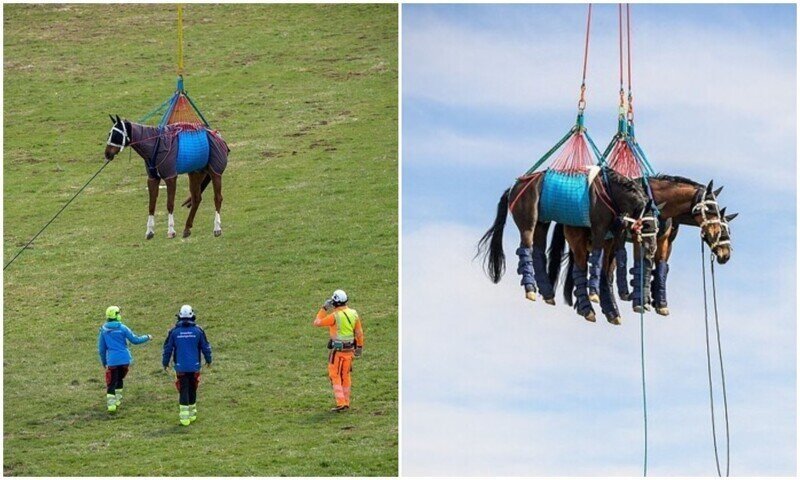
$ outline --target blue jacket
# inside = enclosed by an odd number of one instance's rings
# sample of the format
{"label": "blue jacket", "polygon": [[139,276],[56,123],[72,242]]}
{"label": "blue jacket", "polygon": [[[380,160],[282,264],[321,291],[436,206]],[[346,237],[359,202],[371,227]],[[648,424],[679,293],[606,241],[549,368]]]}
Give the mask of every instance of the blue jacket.
{"label": "blue jacket", "polygon": [[129,365],[132,361],[132,357],[127,347],[128,340],[133,344],[141,344],[147,342],[150,338],[146,335],[138,336],[129,328],[120,321],[108,321],[100,327],[98,337],[98,352],[102,365],[110,367],[122,365]]}
{"label": "blue jacket", "polygon": [[175,372],[199,372],[201,365],[201,352],[207,364],[212,364],[212,356],[211,347],[202,328],[196,325],[195,321],[187,320],[179,320],[169,332],[163,346],[162,366],[167,367],[172,357]]}

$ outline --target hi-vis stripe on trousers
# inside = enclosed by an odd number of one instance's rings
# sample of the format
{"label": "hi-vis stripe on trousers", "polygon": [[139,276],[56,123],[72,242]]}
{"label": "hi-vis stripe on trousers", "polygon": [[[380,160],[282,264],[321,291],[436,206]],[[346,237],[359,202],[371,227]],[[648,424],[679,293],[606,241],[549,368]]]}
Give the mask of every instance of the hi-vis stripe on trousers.
{"label": "hi-vis stripe on trousers", "polygon": [[332,386],[337,406],[350,406],[351,377],[352,363],[354,356],[354,351],[341,351],[331,350],[328,366],[328,371]]}

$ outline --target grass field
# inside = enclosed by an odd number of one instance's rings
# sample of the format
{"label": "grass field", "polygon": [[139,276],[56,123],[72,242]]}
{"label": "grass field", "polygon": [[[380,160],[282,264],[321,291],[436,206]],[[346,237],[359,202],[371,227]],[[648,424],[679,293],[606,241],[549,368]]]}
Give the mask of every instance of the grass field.
{"label": "grass field", "polygon": [[[147,193],[143,160],[124,151],[4,274],[4,474],[29,476],[50,475],[393,475],[397,473],[397,6],[391,5],[190,5],[185,8],[186,87],[213,127],[220,129],[232,150],[223,181],[223,237],[212,237],[213,199],[208,189],[189,240],[166,238],[165,189],[156,216],[156,238],[146,242]],[[176,57],[175,7],[168,5],[87,5],[4,6],[4,253],[6,262],[99,169],[112,114],[136,120],[170,96],[174,89]],[[192,303],[215,351],[214,369],[204,372],[198,399],[199,420],[189,428],[177,425],[177,392],[160,367],[160,345],[182,303]],[[348,414],[329,414],[333,401],[326,373],[326,330],[311,327],[313,313],[335,288],[345,288],[365,321],[366,349],[354,368],[353,408]],[[105,413],[103,373],[96,354],[97,331],[109,304],[121,305],[126,323],[138,334],[154,334],[153,343],[131,347],[135,360],[126,382],[126,399],[116,416]],[[176,210],[176,226],[180,234],[188,210]],[[179,178],[179,200],[187,194],[187,178]]]}

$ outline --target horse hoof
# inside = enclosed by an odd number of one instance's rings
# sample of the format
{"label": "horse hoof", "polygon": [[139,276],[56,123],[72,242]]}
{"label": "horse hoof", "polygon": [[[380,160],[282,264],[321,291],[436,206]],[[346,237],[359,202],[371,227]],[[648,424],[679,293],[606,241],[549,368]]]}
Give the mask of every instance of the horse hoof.
{"label": "horse hoof", "polygon": [[214,230],[213,234],[214,234],[215,237],[218,237],[222,235],[222,230]]}
{"label": "horse hoof", "polygon": [[146,235],[146,239],[149,240],[153,238],[154,238],[154,232],[147,232]]}
{"label": "horse hoof", "polygon": [[532,291],[526,292],[526,293],[525,298],[531,301],[536,301],[536,292]]}
{"label": "horse hoof", "polygon": [[619,295],[619,299],[622,301],[631,301],[631,295],[630,293],[626,294],[620,293]]}
{"label": "horse hoof", "polygon": [[175,238],[176,234],[175,230],[170,232],[169,231],[167,237],[170,239]]}
{"label": "horse hoof", "polygon": [[183,238],[187,238],[191,235],[191,231],[189,230],[184,230],[183,233]]}
{"label": "horse hoof", "polygon": [[621,317],[619,316],[615,316],[617,317],[607,317],[607,321],[611,324],[616,325],[621,325]]}
{"label": "horse hoof", "polygon": [[644,310],[642,306],[641,305],[637,305],[633,307],[633,311],[640,314],[644,312]]}
{"label": "horse hoof", "polygon": [[591,293],[588,297],[591,302],[595,303],[599,303],[600,299],[598,294]]}
{"label": "horse hoof", "polygon": [[668,316],[669,314],[669,309],[666,307],[659,307],[661,308],[656,308],[656,313],[663,316]]}
{"label": "horse hoof", "polygon": [[545,298],[544,301],[546,304],[551,305],[555,305],[556,303],[553,296],[553,298]]}
{"label": "horse hoof", "polygon": [[594,312],[590,312],[585,315],[584,316],[585,319],[590,322],[596,322],[596,315]]}

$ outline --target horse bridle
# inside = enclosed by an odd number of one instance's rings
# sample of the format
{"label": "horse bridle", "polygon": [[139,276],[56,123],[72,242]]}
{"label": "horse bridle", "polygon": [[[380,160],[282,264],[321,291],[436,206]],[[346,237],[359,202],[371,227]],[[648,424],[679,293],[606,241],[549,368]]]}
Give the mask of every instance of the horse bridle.
{"label": "horse bridle", "polygon": [[[130,142],[130,137],[129,137],[125,123],[125,121],[117,122],[122,125],[122,129],[118,128],[116,122],[110,131],[109,136],[107,141],[107,145],[119,148],[121,153],[124,149],[126,145],[126,141]],[[112,140],[114,132],[119,132],[122,136],[122,144],[118,144],[113,142]]]}
{"label": "horse bridle", "polygon": [[[637,240],[640,244],[645,238],[657,238],[659,230],[658,223],[659,225],[657,214],[656,216],[651,208],[649,216],[646,213],[648,204],[646,204],[637,218],[634,218],[624,214],[621,218],[624,225],[632,231],[637,236]],[[652,229],[646,228],[650,224],[654,225]]]}
{"label": "horse bridle", "polygon": [[[694,202],[691,210],[692,216],[700,213],[702,220],[699,226],[701,237],[705,239],[704,229],[707,225],[716,224],[720,225],[720,230],[714,238],[706,240],[712,251],[717,246],[724,244],[730,245],[730,240],[720,240],[722,235],[722,228],[728,229],[727,222],[723,222],[721,218],[719,206],[713,194],[711,198],[708,198],[708,189],[702,188],[702,198]],[[710,211],[716,215],[716,218],[709,217],[707,213]],[[696,198],[700,196],[700,189]]]}

